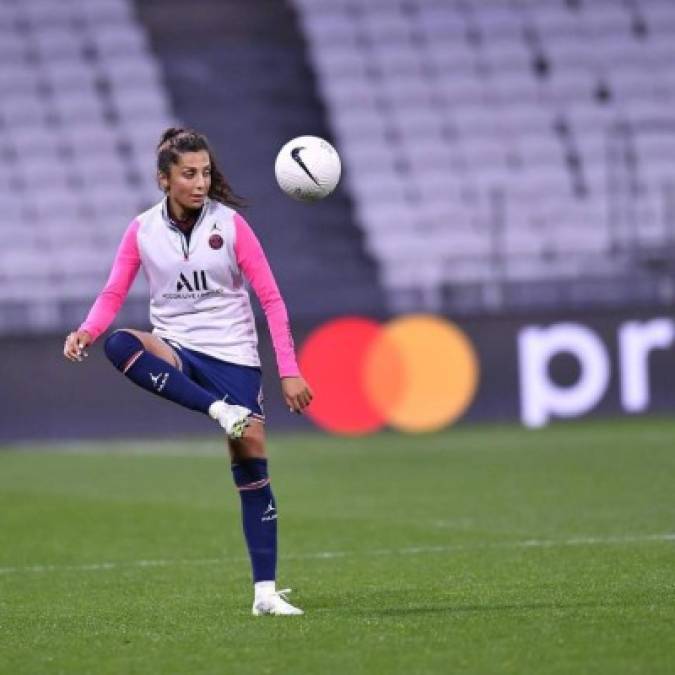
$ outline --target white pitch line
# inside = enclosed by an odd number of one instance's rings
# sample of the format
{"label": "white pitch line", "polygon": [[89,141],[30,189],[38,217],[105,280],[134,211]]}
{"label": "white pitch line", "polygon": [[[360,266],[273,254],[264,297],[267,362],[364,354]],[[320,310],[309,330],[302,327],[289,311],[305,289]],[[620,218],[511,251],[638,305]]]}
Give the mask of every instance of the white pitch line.
{"label": "white pitch line", "polygon": [[[511,542],[481,542],[466,544],[421,546],[400,548],[342,551],[328,551],[283,555],[281,559],[292,560],[320,560],[353,557],[411,555],[421,555],[439,553],[448,553],[492,548],[517,549],[630,544],[652,542],[675,542],[675,533],[660,533],[660,534],[601,537],[576,537],[560,540],[529,539]],[[18,573],[39,573],[69,571],[103,571],[136,567],[145,568],[187,565],[192,566],[204,566],[222,564],[229,561],[243,561],[249,559],[244,556],[200,559],[167,559],[108,562],[74,565],[36,565],[5,567],[0,567],[0,576]]]}

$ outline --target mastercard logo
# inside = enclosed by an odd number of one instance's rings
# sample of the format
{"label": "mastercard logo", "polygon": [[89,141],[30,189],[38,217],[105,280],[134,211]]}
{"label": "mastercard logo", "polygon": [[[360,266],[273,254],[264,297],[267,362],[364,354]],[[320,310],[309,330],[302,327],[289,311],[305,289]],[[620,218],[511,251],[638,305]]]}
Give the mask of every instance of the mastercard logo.
{"label": "mastercard logo", "polygon": [[404,315],[384,324],[362,317],[344,317],[325,323],[313,332],[304,342],[299,356],[301,370],[315,391],[315,399],[308,409],[308,414],[318,426],[333,433],[355,435],[372,433],[387,425],[405,432],[429,432],[443,428],[461,417],[475,397],[479,380],[479,362],[472,343],[457,326],[439,317],[430,315]]}

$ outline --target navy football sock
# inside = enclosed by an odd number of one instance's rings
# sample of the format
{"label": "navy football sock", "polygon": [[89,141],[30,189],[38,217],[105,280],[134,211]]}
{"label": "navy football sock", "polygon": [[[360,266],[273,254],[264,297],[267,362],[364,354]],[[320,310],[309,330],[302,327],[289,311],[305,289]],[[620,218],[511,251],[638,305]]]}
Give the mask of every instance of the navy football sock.
{"label": "navy football sock", "polygon": [[145,350],[142,343],[137,337],[126,331],[120,330],[110,335],[105,342],[105,353],[114,366],[132,381],[146,390],[190,409],[208,414],[209,408],[218,398],[198,385],[172,365]]}
{"label": "navy football sock", "polygon": [[277,545],[277,518],[276,505],[268,476],[266,459],[248,459],[235,462],[231,465],[234,481],[240,493],[243,529],[251,561],[254,582],[267,581],[274,581],[276,577]]}

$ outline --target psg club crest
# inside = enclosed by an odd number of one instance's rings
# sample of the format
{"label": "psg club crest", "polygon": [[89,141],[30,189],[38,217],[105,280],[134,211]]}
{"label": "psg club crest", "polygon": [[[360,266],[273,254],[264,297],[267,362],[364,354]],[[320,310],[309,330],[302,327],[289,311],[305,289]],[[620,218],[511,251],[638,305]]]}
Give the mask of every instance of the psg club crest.
{"label": "psg club crest", "polygon": [[212,234],[209,238],[209,244],[211,248],[217,250],[223,247],[224,241],[221,235],[217,234]]}

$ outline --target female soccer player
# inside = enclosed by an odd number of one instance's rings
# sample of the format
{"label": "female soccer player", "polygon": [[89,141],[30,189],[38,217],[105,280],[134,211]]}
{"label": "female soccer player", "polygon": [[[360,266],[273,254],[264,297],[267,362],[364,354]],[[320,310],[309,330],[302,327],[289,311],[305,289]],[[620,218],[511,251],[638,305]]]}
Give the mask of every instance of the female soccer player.
{"label": "female soccer player", "polygon": [[64,356],[77,363],[87,356],[87,348],[109,327],[124,301],[141,265],[149,281],[152,334],[132,329],[115,330],[105,341],[105,353],[114,366],[134,383],[155,394],[213,418],[227,433],[233,477],[241,498],[243,529],[251,560],[254,585],[253,614],[295,615],[304,613],[290,604],[275,586],[277,550],[276,503],[271,489],[266,457],[260,367],[254,318],[244,280],[248,281],[262,304],[272,337],[285,401],[291,410],[300,414],[313,398],[312,391],[301,376],[296,361],[286,308],[260,244],[244,218],[233,209],[242,204],[218,169],[207,139],[192,129],[170,128],[163,133],[157,149],[158,182],[166,198],[133,220],[124,235],[107,282],[82,325],[65,339]]}

